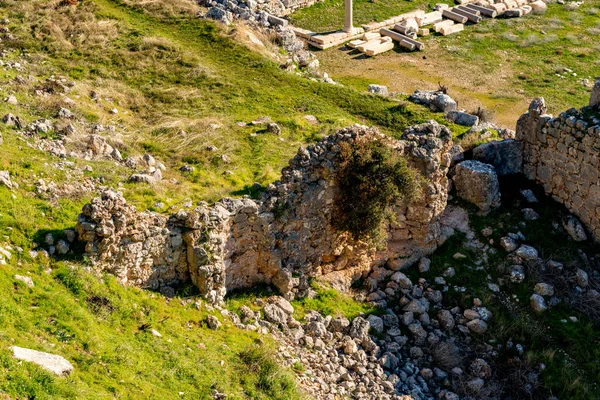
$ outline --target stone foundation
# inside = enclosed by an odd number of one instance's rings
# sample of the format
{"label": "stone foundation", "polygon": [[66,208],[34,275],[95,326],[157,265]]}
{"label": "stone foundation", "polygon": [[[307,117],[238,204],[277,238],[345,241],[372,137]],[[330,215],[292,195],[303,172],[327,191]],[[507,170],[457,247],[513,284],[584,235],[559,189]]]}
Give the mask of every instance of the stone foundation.
{"label": "stone foundation", "polygon": [[529,179],[537,181],[554,200],[565,205],[573,214],[579,217],[596,241],[600,241],[600,111],[599,107],[585,107],[580,110],[571,109],[555,118],[545,113],[546,109],[543,99],[536,99],[531,104],[528,112],[519,119],[517,126],[517,139],[523,142],[524,158],[524,173]]}
{"label": "stone foundation", "polygon": [[[95,269],[115,274],[121,282],[168,292],[173,285],[190,280],[210,302],[220,302],[229,290],[251,287],[259,283],[273,284],[288,298],[304,295],[308,287],[308,277],[317,277],[330,282],[339,289],[347,289],[353,281],[369,275],[374,267],[385,264],[395,270],[411,264],[423,255],[432,252],[443,239],[439,219],[446,206],[448,181],[446,176],[451,160],[449,150],[452,144],[451,135],[447,128],[434,122],[407,129],[402,140],[394,140],[371,128],[355,126],[340,131],[306,148],[301,148],[282,173],[281,179],[268,187],[259,200],[244,199],[224,199],[211,206],[201,205],[194,209],[180,211],[168,217],[150,212],[138,212],[116,192],[107,191],[84,207],[76,228]],[[422,194],[410,203],[402,202],[391,206],[396,221],[387,226],[387,246],[380,251],[365,242],[352,239],[351,235],[336,229],[331,220],[336,211],[339,191],[336,178],[339,171],[338,161],[341,142],[376,141],[383,142],[405,157],[409,166],[419,172],[423,178]]]}

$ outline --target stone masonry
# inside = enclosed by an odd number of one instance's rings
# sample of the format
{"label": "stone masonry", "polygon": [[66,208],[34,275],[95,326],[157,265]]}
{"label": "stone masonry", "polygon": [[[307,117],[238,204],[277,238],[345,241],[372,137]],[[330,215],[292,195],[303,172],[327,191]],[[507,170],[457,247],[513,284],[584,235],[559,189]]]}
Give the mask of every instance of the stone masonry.
{"label": "stone masonry", "polygon": [[[340,289],[348,288],[353,281],[369,275],[374,267],[384,265],[396,270],[413,263],[424,254],[431,253],[443,239],[439,218],[446,206],[448,181],[446,176],[450,165],[451,134],[448,128],[433,122],[406,129],[401,140],[394,140],[371,128],[355,126],[343,130],[299,151],[282,172],[282,179],[270,185],[260,199],[224,199],[210,206],[205,204],[167,216],[145,211],[140,213],[117,192],[107,191],[84,207],[76,227],[80,239],[86,243],[86,251],[95,269],[112,273],[123,283],[171,292],[174,285],[191,280],[209,301],[218,304],[229,290],[247,288],[259,283],[273,284],[288,298],[304,295],[308,287],[308,278],[317,276]],[[336,229],[331,220],[336,211],[338,159],[341,141],[353,143],[372,140],[382,141],[403,155],[409,165],[423,175],[422,194],[410,203],[402,202],[391,206],[395,219],[387,228],[387,246],[381,251],[365,242],[352,239],[351,235]]]}
{"label": "stone masonry", "polygon": [[537,181],[554,200],[563,204],[574,214],[579,217],[596,241],[600,241],[600,109],[598,105],[586,107],[579,110],[571,109],[554,118],[546,113],[546,107],[543,98],[537,98],[530,104],[529,112],[520,117],[517,126],[517,139],[524,143],[524,174],[530,179]]}

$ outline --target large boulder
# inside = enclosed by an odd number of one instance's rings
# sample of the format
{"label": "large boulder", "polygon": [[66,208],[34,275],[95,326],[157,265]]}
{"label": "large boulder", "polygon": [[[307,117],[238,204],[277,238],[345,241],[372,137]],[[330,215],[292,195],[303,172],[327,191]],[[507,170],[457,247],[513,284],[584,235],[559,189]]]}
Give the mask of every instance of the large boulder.
{"label": "large boulder", "polygon": [[451,111],[446,114],[447,120],[456,124],[464,126],[475,126],[479,124],[479,119],[476,115],[472,115],[465,112],[457,111]]}
{"label": "large boulder", "polygon": [[350,331],[349,333],[350,337],[355,338],[361,339],[369,337],[370,322],[361,317],[356,317],[352,322],[350,327]]}
{"label": "large boulder", "polygon": [[491,209],[500,206],[500,195],[498,178],[495,170],[493,166],[474,160],[468,160],[457,164],[454,180],[458,196],[463,199],[476,205],[483,213],[488,213]]}
{"label": "large boulder", "polygon": [[564,228],[572,239],[577,242],[587,241],[587,235],[585,230],[583,226],[580,221],[576,218],[571,215],[563,219],[562,223]]}
{"label": "large boulder", "polygon": [[29,349],[14,346],[10,348],[13,352],[13,355],[16,359],[36,364],[46,370],[57,375],[62,376],[70,374],[73,369],[73,365],[67,360],[61,356],[51,354]]}
{"label": "large boulder", "polygon": [[272,323],[282,326],[286,325],[288,316],[284,310],[274,304],[268,304],[263,308],[263,312],[266,320]]}
{"label": "large boulder", "polygon": [[457,110],[457,102],[453,98],[446,94],[443,93],[438,95],[433,99],[432,104],[436,111],[444,113],[452,112]]}
{"label": "large boulder", "polygon": [[10,175],[9,171],[0,171],[0,185],[3,185],[9,188],[17,187],[15,186],[17,185],[13,183],[10,177]]}
{"label": "large boulder", "polygon": [[589,105],[592,106],[600,106],[600,79],[597,79],[595,83],[594,87],[593,87]]}
{"label": "large boulder", "polygon": [[492,141],[481,145],[473,149],[473,158],[484,163],[492,165],[495,169],[498,176],[514,175],[522,172],[523,164],[523,146],[522,142],[512,139],[507,139],[500,141]]}
{"label": "large boulder", "polygon": [[368,87],[368,92],[373,94],[377,94],[382,96],[386,96],[389,94],[388,87],[383,85],[374,84],[370,84]]}
{"label": "large boulder", "polygon": [[429,107],[431,111],[447,113],[457,110],[457,102],[448,95],[441,91],[427,91],[417,90],[409,97],[409,101]]}
{"label": "large boulder", "polygon": [[536,0],[528,5],[532,8],[532,12],[535,14],[544,14],[547,10],[547,4],[542,0]]}

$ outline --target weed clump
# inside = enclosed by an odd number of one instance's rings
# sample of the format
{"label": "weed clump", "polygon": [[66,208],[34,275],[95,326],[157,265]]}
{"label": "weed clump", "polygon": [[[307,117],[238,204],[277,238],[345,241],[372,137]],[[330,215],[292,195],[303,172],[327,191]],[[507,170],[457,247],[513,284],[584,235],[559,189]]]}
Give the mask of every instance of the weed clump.
{"label": "weed clump", "polygon": [[[244,376],[243,379],[247,379],[252,380],[255,387],[259,393],[268,394],[271,399],[298,399],[295,381],[291,375],[283,371],[275,359],[268,354],[265,350],[258,346],[254,346],[239,353],[238,356],[245,367],[246,371],[241,371]],[[252,393],[252,395],[258,395],[258,393]]]}
{"label": "weed clump", "polygon": [[351,233],[355,239],[366,239],[379,243],[382,238],[384,223],[392,220],[390,206],[402,200],[411,201],[419,191],[419,184],[416,176],[416,172],[408,167],[404,158],[391,148],[379,141],[358,141],[353,144],[344,142],[340,146],[340,168],[338,182],[340,188],[339,201],[340,213],[334,221],[339,229]]}

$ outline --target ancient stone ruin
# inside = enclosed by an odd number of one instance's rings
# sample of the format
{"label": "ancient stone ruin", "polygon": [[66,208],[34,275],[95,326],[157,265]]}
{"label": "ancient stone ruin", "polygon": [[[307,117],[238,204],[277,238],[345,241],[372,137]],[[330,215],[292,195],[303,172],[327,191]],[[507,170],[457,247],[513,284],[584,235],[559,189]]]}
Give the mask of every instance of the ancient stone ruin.
{"label": "ancient stone ruin", "polygon": [[578,216],[597,241],[600,241],[600,113],[598,103],[594,103],[594,96],[598,96],[597,91],[592,94],[591,105],[580,110],[571,109],[554,118],[546,113],[546,107],[543,98],[535,99],[529,107],[529,111],[520,118],[517,125],[517,139],[523,142],[524,154],[524,173],[528,179],[534,180],[543,186],[545,192],[558,202],[563,204],[574,214]]}
{"label": "ancient stone ruin", "polygon": [[[224,199],[212,205],[201,204],[194,209],[183,209],[169,216],[148,212],[139,212],[118,193],[108,190],[83,208],[76,229],[96,270],[113,273],[124,283],[160,290],[166,294],[173,293],[173,286],[190,280],[210,302],[219,303],[228,291],[251,287],[260,283],[271,284],[289,299],[307,294],[308,278],[316,277],[341,290],[348,289],[354,281],[365,277],[369,286],[376,286],[379,280],[378,266],[396,271],[413,264],[422,256],[433,252],[447,237],[440,218],[446,209],[450,184],[447,176],[452,163],[464,158],[464,154],[455,154],[450,131],[444,126],[431,122],[406,129],[401,140],[394,140],[372,128],[354,126],[340,131],[300,150],[284,169],[280,180],[268,186],[259,199]],[[570,110],[556,118],[546,115],[543,99],[536,99],[519,121],[517,138],[486,143],[474,149],[469,160],[459,162],[450,174],[458,197],[477,205],[482,213],[487,213],[501,204],[499,177],[506,179],[522,173],[528,178],[541,184],[546,192],[577,216],[597,241],[600,237],[600,121],[596,106]],[[341,143],[353,146],[370,141],[378,141],[404,157],[408,165],[422,177],[421,194],[413,200],[404,200],[390,205],[394,220],[386,225],[384,245],[379,247],[368,241],[355,238],[335,225],[333,219],[340,211],[340,187],[339,182]],[[563,224],[574,240],[587,240],[587,232],[572,215]]]}
{"label": "ancient stone ruin", "polygon": [[[229,290],[247,288],[259,283],[273,284],[288,298],[303,294],[308,288],[308,277],[318,277],[341,289],[348,288],[355,279],[368,276],[374,266],[385,264],[396,270],[433,251],[444,238],[438,219],[446,207],[448,181],[446,176],[450,165],[451,132],[435,121],[407,129],[401,140],[393,140],[374,129],[354,125],[299,151],[282,172],[281,179],[268,187],[260,199],[224,199],[210,206],[203,204],[192,210],[182,210],[170,216],[138,211],[116,192],[107,191],[83,208],[76,229],[96,270],[113,273],[124,283],[170,292],[175,284],[191,280],[210,302],[220,302]],[[392,206],[395,221],[387,226],[387,244],[382,251],[367,242],[353,239],[350,234],[336,229],[330,217],[336,213],[338,191],[337,174],[339,170],[338,158],[342,142],[353,144],[360,141],[380,141],[405,157],[408,166],[418,171],[423,178],[422,194],[410,202],[400,202]]]}

